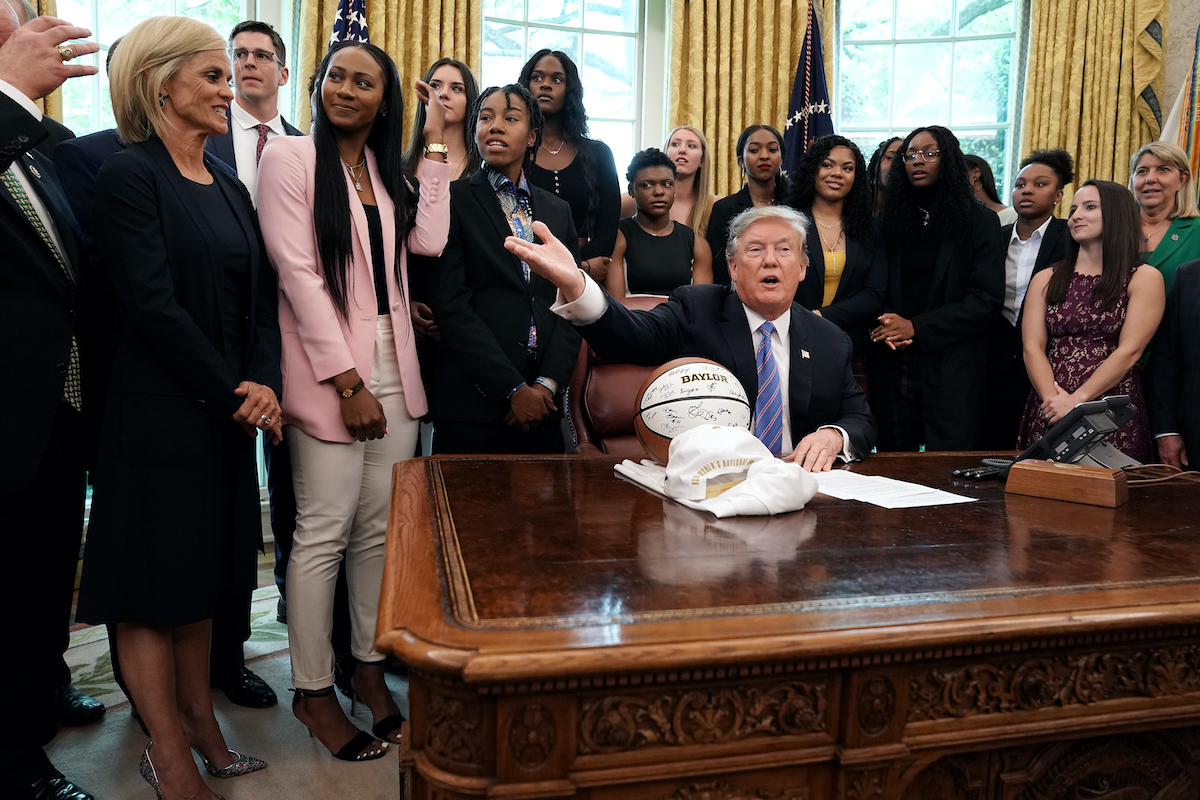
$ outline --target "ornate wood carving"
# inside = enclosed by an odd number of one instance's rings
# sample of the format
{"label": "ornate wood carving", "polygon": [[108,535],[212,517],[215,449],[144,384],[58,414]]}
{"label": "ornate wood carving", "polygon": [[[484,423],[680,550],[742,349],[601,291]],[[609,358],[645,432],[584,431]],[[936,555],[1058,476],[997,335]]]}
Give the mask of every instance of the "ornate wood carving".
{"label": "ornate wood carving", "polygon": [[885,769],[874,769],[848,773],[845,777],[845,800],[882,800],[884,792],[885,777]]}
{"label": "ornate wood carving", "polygon": [[896,699],[895,688],[891,680],[884,676],[877,675],[864,684],[860,693],[858,712],[859,727],[866,733],[876,735],[884,731],[888,726],[895,711]]}
{"label": "ornate wood carving", "polygon": [[484,732],[482,703],[477,700],[443,695],[435,691],[430,691],[430,721],[427,730],[424,746],[434,756],[454,765],[481,768],[484,764]]}
{"label": "ornate wood carving", "polygon": [[911,703],[908,720],[915,721],[1029,710],[1050,706],[1068,706],[1126,697],[1158,697],[1179,695],[1200,691],[1200,645],[1183,645],[1140,650],[1129,653],[1095,653],[1076,655],[1059,655],[995,664],[975,664],[951,670],[932,668],[916,676],[910,686]]}
{"label": "ornate wood carving", "polygon": [[734,788],[727,783],[713,782],[709,783],[694,783],[678,788],[672,797],[672,800],[808,800],[809,794],[807,788],[800,788],[771,791],[765,789],[749,790]]}
{"label": "ornate wood carving", "polygon": [[678,746],[732,742],[759,735],[772,736],[797,735],[825,731],[827,727],[826,713],[827,681],[812,682],[791,681],[771,686],[733,687],[584,699],[581,704],[578,754],[616,753],[658,746]]}
{"label": "ornate wood carving", "polygon": [[545,706],[539,703],[533,703],[523,707],[515,715],[509,731],[509,743],[514,762],[525,770],[537,770],[547,762],[553,752],[556,742],[555,715]]}
{"label": "ornate wood carving", "polygon": [[1060,754],[1041,766],[1027,788],[1018,795],[1019,800],[1170,800],[1190,800],[1200,796],[1200,772],[1194,759],[1181,760],[1177,750],[1157,735],[1131,735],[1085,741],[1066,749],[1052,746],[1046,751],[1061,750]]}
{"label": "ornate wood carving", "polygon": [[943,758],[927,766],[904,790],[901,800],[929,800],[934,797],[940,800],[978,800],[984,796],[986,766],[988,762],[987,751],[981,753]]}

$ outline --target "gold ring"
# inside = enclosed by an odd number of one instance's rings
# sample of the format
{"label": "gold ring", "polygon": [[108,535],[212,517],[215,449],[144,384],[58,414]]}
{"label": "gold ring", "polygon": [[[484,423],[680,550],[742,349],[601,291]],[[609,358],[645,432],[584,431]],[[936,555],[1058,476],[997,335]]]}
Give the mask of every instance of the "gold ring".
{"label": "gold ring", "polygon": [[75,54],[74,50],[69,46],[63,46],[57,47],[62,61],[66,62],[74,58]]}

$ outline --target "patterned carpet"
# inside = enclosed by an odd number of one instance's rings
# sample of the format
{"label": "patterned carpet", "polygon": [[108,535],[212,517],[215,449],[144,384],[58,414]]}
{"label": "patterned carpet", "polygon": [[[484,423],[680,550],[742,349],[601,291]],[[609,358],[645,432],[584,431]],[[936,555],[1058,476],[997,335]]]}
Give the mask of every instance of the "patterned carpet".
{"label": "patterned carpet", "polygon": [[[86,626],[71,632],[69,648],[65,657],[72,674],[72,682],[80,691],[101,701],[109,708],[127,702],[114,680],[107,631],[104,626]],[[247,663],[288,648],[287,628],[276,621],[276,606],[279,594],[274,584],[258,588],[252,596],[251,613],[251,639],[244,644],[244,653]]]}

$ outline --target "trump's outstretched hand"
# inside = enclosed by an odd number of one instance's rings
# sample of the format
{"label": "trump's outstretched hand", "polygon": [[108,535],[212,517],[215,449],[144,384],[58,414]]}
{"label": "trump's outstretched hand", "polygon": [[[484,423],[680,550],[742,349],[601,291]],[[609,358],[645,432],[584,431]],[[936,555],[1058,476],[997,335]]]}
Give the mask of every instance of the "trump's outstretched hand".
{"label": "trump's outstretched hand", "polygon": [[585,275],[579,268],[569,249],[551,233],[548,227],[540,221],[534,221],[532,226],[534,234],[542,240],[543,244],[530,243],[514,236],[506,237],[505,246],[509,251],[528,264],[533,271],[550,281],[559,289],[564,302],[572,302],[581,296],[586,285]]}

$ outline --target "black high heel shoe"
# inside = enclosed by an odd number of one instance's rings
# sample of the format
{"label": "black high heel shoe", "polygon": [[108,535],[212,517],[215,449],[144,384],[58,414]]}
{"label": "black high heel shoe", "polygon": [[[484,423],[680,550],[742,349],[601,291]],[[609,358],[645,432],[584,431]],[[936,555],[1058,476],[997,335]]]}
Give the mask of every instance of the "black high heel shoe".
{"label": "black high heel shoe", "polygon": [[[380,741],[369,733],[359,730],[357,734],[336,752],[326,746],[334,757],[340,760],[352,762],[374,760],[386,755],[389,741]],[[293,695],[292,709],[297,718],[296,711],[301,699],[309,697],[319,698],[330,697],[333,693],[333,686],[318,690],[292,689]],[[314,736],[312,729],[304,721],[300,720],[310,732],[310,738]]]}
{"label": "black high heel shoe", "polygon": [[[375,737],[386,742],[392,742],[391,735],[399,731],[403,722],[407,719],[401,711],[373,723],[371,730]],[[352,665],[351,669],[342,668],[343,679],[349,691],[341,689],[351,701],[351,714],[356,713],[356,704],[360,701],[367,705],[353,685],[353,677],[364,663],[350,655],[344,662]],[[335,669],[335,684],[339,670]],[[382,669],[382,663],[378,666]]]}

